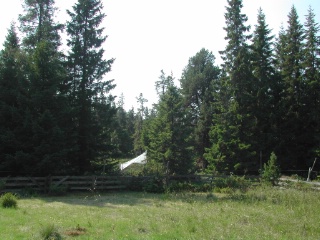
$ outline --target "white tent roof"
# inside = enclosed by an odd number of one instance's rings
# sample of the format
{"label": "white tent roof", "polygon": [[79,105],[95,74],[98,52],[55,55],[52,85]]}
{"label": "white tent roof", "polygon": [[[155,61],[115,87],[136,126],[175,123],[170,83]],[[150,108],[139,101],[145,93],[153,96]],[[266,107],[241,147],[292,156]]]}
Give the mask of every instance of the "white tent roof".
{"label": "white tent roof", "polygon": [[147,151],[137,157],[129,161],[122,164],[120,164],[120,170],[123,170],[124,169],[130,165],[134,163],[143,164],[144,164],[148,161],[146,160],[147,158]]}

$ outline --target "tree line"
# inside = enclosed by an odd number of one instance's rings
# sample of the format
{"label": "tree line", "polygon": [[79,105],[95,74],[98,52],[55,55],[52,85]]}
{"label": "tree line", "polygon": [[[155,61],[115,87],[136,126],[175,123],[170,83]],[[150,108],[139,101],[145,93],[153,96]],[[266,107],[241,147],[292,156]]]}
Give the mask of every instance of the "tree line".
{"label": "tree line", "polygon": [[[214,55],[208,49],[202,49],[190,58],[179,80],[180,86],[176,86],[174,77],[161,71],[159,79],[155,81],[155,89],[160,100],[149,109],[142,93],[137,97],[139,107],[128,111],[124,110],[124,95],[117,98],[111,94],[116,85],[114,80],[104,80],[115,59],[105,60],[102,44],[107,38],[100,24],[105,17],[101,0],[78,0],[72,8],[68,10],[69,20],[63,24],[54,21],[55,11],[54,0],[24,0],[24,13],[19,16],[19,33],[14,23],[9,28],[0,56],[0,174],[7,175],[84,174],[99,171],[115,173],[118,168],[116,159],[130,157],[148,150],[148,162],[144,171],[154,173],[183,174],[198,171],[238,172],[259,171],[272,153],[277,156],[281,169],[307,169],[319,154],[320,146],[319,120],[320,102],[319,56],[320,52],[319,27],[311,6],[302,25],[294,5],[289,13],[286,28],[282,27],[277,36],[272,35],[262,9],[258,9],[257,22],[252,32],[247,24],[247,16],[242,13],[242,0],[227,0],[225,15],[226,48],[220,52],[223,62],[220,66],[216,65]],[[62,51],[60,34],[64,29],[67,34],[67,52]]]}

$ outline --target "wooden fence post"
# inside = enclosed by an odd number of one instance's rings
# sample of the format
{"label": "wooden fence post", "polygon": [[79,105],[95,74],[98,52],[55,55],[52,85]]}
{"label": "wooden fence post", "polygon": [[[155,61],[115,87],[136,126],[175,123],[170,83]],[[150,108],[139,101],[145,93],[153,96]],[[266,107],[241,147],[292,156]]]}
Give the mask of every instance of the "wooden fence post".
{"label": "wooden fence post", "polygon": [[51,186],[52,182],[52,178],[50,174],[49,176],[47,176],[45,180],[44,191],[45,193],[49,193]]}

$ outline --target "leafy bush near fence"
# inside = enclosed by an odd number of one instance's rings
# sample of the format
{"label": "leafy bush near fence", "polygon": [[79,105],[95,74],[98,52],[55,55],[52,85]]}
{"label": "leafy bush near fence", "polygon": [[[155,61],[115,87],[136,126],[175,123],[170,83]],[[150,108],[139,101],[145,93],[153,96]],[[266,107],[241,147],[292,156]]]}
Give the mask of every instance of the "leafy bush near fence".
{"label": "leafy bush near fence", "polygon": [[49,191],[49,193],[48,194],[52,196],[62,196],[66,194],[67,194],[68,190],[68,186],[66,185],[61,185],[57,186],[54,185],[50,186]]}
{"label": "leafy bush near fence", "polygon": [[165,178],[161,176],[154,176],[147,180],[149,181],[144,182],[143,187],[143,191],[150,193],[164,193],[166,188],[166,178]]}
{"label": "leafy bush near fence", "polygon": [[4,180],[0,180],[0,191],[4,189],[5,187],[5,181]]}
{"label": "leafy bush near fence", "polygon": [[206,183],[200,183],[202,182],[197,183],[193,183],[189,181],[182,181],[184,182],[178,181],[173,181],[167,186],[166,191],[169,192],[181,192],[185,191],[196,192],[207,192],[212,191],[213,188],[212,184]]}
{"label": "leafy bush near fence", "polygon": [[224,192],[223,188],[224,189],[228,189],[226,191],[228,192],[238,189],[242,191],[246,191],[250,184],[250,182],[244,178],[246,177],[244,176],[240,176],[232,175],[229,177],[219,178],[218,176],[214,182],[214,190],[217,192]]}
{"label": "leafy bush near fence", "polygon": [[229,193],[234,191],[238,189],[245,192],[251,183],[243,176],[237,176],[233,175],[226,177],[215,177],[211,182],[203,181],[199,179],[189,180],[170,180],[169,177],[156,175],[151,177],[145,178],[133,178],[128,186],[128,190],[135,191],[142,191],[151,193],[176,192],[209,192],[214,191],[224,193]]}
{"label": "leafy bush near fence", "polygon": [[17,198],[13,193],[7,192],[9,193],[6,193],[0,197],[0,203],[3,208],[17,208]]}

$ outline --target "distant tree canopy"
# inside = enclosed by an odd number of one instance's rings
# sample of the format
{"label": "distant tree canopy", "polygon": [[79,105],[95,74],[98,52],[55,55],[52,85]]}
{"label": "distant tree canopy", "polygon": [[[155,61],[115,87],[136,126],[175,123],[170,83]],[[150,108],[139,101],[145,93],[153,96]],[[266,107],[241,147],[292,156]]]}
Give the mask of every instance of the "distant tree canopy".
{"label": "distant tree canopy", "polygon": [[[227,0],[225,11],[226,46],[220,53],[223,63],[217,67],[213,53],[203,48],[190,58],[179,79],[160,70],[159,79],[154,79],[156,93],[159,100],[150,108],[146,107],[147,100],[142,93],[137,97],[138,109],[125,110],[125,96],[121,95],[116,103],[116,98],[111,92],[116,86],[114,80],[106,80],[115,59],[105,59],[104,43],[107,37],[101,23],[106,19],[101,0],[79,0],[67,11],[69,18],[66,23],[57,23],[54,19],[56,9],[54,0],[24,0],[24,13],[19,16],[19,32],[13,22],[9,29],[0,54],[0,175],[45,175],[118,173],[117,159],[133,157],[147,150],[148,163],[144,168],[146,173],[169,174],[189,174],[197,171],[235,173],[257,172],[263,168],[271,155],[276,158],[282,170],[306,170],[320,154],[320,46],[319,24],[315,20],[315,14],[311,6],[302,24],[294,5],[290,10],[286,27],[281,26],[279,34],[273,35],[262,9],[258,9],[256,23],[252,29],[247,23],[248,17],[242,13],[243,0]],[[67,52],[62,52],[60,34],[65,29],[67,36]],[[314,169],[320,170],[319,163]]]}

